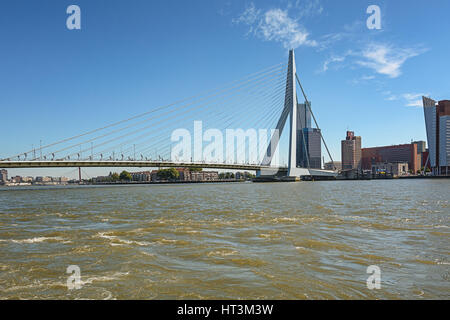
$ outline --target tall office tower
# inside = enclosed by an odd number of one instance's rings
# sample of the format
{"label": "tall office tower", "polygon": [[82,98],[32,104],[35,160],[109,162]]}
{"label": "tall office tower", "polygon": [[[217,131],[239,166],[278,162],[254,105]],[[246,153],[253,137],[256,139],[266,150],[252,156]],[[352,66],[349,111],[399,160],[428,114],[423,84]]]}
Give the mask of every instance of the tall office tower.
{"label": "tall office tower", "polygon": [[299,146],[297,150],[297,167],[316,169],[322,169],[321,139],[321,134],[320,129],[314,128],[304,128],[303,130],[298,132]]}
{"label": "tall office tower", "polygon": [[424,114],[429,148],[429,161],[434,175],[450,175],[450,116],[450,100],[445,100],[439,101],[436,105],[436,101],[426,97],[423,97]]}
{"label": "tall office tower", "polygon": [[425,121],[426,126],[427,138],[429,149],[429,161],[432,168],[436,167],[436,138],[436,130],[437,126],[436,122],[437,116],[436,117],[437,112],[436,103],[435,101],[427,97],[423,97],[423,101]]}
{"label": "tall office tower", "polygon": [[347,131],[346,140],[341,140],[341,152],[342,170],[361,169],[361,136],[355,136],[353,131]]}
{"label": "tall office tower", "polygon": [[309,108],[306,104],[298,104],[297,109],[298,107],[297,118],[297,124],[298,128],[311,128],[311,115],[310,108],[311,104],[309,101]]}
{"label": "tall office tower", "polygon": [[297,167],[305,168],[318,169],[322,169],[321,142],[321,133],[320,129],[312,128],[311,123],[310,101],[309,106],[305,104],[297,104],[297,145],[298,143],[297,152]]}

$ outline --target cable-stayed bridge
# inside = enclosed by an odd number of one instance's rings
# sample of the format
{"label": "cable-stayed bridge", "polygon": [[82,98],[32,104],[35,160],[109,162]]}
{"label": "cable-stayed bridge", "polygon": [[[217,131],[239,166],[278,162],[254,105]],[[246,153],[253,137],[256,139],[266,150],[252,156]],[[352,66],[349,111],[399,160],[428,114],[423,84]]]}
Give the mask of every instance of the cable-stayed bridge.
{"label": "cable-stayed bridge", "polygon": [[[328,171],[310,167],[309,153],[304,135],[298,132],[305,125],[301,123],[297,92],[299,86],[305,102],[304,109],[311,113],[317,128],[319,127],[296,71],[294,50],[290,50],[288,64],[280,63],[213,90],[163,106],[151,109],[146,112],[67,138],[51,143],[37,146],[25,151],[0,160],[0,168],[47,168],[70,167],[166,167],[209,168],[235,170],[255,170],[260,175],[281,174],[288,177],[313,176],[336,176],[336,171]],[[306,166],[300,167],[297,159],[299,152],[305,151],[307,159]],[[287,135],[282,135],[288,119],[290,129]],[[283,137],[287,138],[287,150],[283,153]],[[328,148],[319,128],[320,136],[332,161]],[[286,163],[283,163],[281,154],[288,154]]]}

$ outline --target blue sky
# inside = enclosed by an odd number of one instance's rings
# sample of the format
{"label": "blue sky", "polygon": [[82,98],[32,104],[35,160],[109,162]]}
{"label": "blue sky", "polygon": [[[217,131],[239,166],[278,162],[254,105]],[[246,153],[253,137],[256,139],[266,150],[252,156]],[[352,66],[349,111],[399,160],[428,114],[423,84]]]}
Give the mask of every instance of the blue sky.
{"label": "blue sky", "polygon": [[[5,0],[0,3],[0,102],[2,125],[0,141],[0,159],[38,145],[40,140],[49,143],[141,113],[153,108],[227,83],[287,59],[289,48],[296,48],[297,69],[334,158],[340,159],[340,142],[348,128],[362,137],[363,147],[407,143],[413,140],[426,140],[423,111],[418,102],[423,94],[438,100],[450,99],[450,58],[450,2],[446,0],[426,1],[303,0],[279,1],[127,1],[73,0],[19,1]],[[81,30],[67,30],[66,25],[66,9],[71,3],[81,7]],[[381,9],[381,30],[369,30],[366,26],[368,5],[378,5]],[[9,174],[52,174],[60,171],[11,170]],[[90,175],[100,174],[99,169],[89,169]]]}

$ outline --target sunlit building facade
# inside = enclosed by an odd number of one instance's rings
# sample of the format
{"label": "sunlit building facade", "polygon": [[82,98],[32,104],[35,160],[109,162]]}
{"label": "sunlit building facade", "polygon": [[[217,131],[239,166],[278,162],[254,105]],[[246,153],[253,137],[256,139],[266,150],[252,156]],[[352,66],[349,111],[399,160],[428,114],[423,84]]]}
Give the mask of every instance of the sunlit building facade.
{"label": "sunlit building facade", "polygon": [[362,143],[362,140],[360,136],[355,136],[353,131],[347,131],[346,139],[341,141],[341,152],[342,170],[354,170],[352,169],[361,170],[361,163],[362,151],[361,147]]}
{"label": "sunlit building facade", "polygon": [[444,100],[437,102],[434,100],[423,96],[424,115],[426,127],[428,144],[429,148],[428,153],[428,161],[431,166],[432,172],[435,175],[450,175],[450,100]]}

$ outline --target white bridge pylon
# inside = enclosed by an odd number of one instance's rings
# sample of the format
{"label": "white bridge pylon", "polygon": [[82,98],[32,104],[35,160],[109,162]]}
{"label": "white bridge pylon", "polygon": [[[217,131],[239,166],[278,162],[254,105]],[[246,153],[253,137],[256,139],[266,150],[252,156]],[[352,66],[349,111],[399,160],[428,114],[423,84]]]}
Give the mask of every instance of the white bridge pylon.
{"label": "white bridge pylon", "polygon": [[[276,127],[276,133],[272,136],[262,163],[262,166],[270,166],[277,147],[288,117],[290,118],[289,147],[288,165],[287,176],[290,177],[313,176],[336,176],[337,172],[318,169],[313,169],[297,167],[297,148],[300,147],[297,141],[298,119],[298,109],[296,83],[296,71],[295,54],[293,48],[289,52],[289,58],[286,85],[284,107]],[[304,103],[310,108],[308,100]]]}

